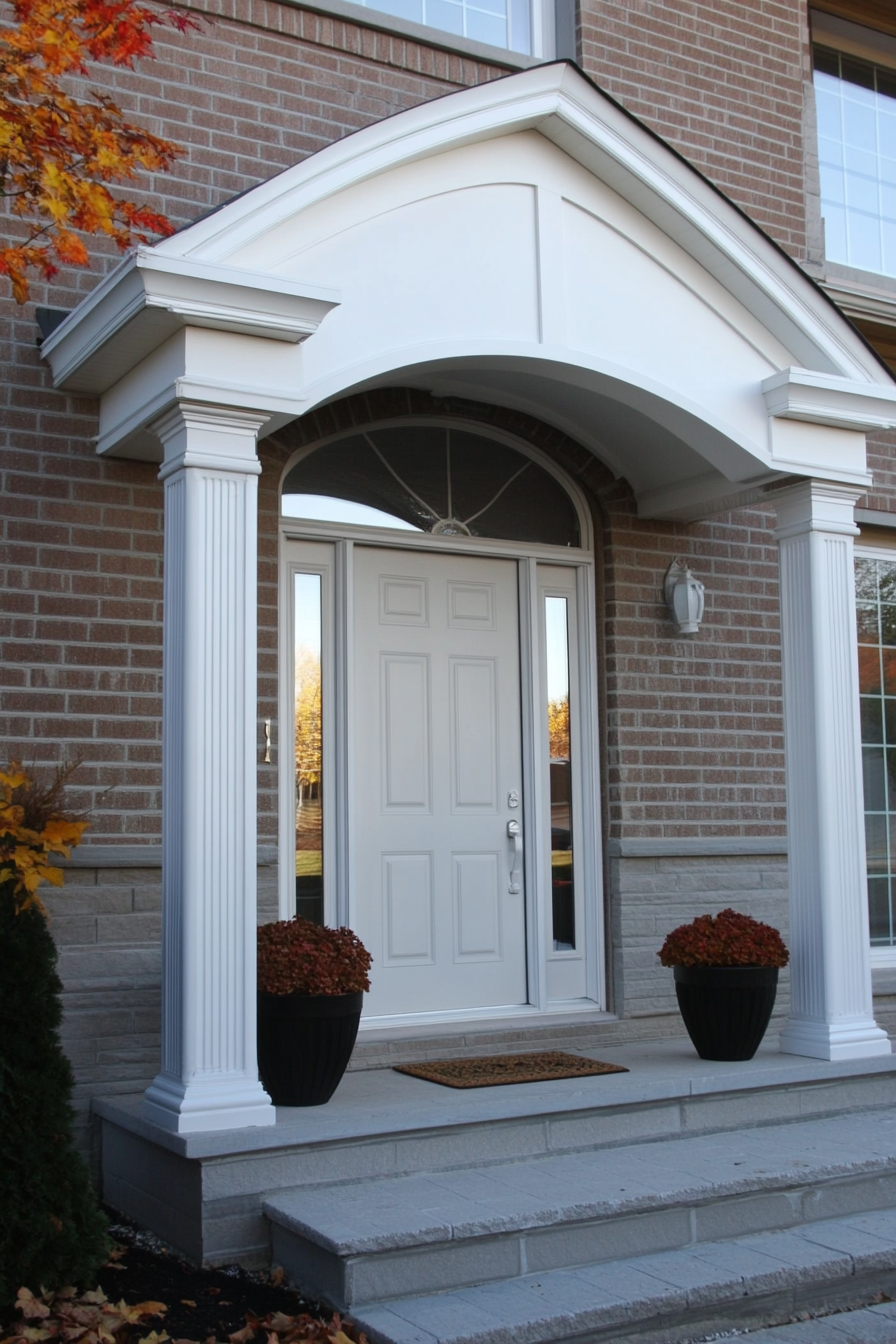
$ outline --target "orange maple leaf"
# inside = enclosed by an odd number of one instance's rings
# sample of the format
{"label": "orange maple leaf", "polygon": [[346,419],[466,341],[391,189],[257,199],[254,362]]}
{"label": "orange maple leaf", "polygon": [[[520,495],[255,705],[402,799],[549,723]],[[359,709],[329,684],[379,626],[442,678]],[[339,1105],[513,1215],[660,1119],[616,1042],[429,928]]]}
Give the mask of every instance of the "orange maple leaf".
{"label": "orange maple leaf", "polygon": [[93,90],[85,99],[72,95],[66,76],[87,75],[89,62],[104,62],[132,68],[136,60],[153,57],[152,28],[164,22],[183,32],[200,27],[195,18],[171,11],[159,14],[134,0],[11,0],[15,22],[0,30],[0,193],[25,225],[24,240],[0,247],[0,274],[8,276],[17,302],[29,298],[29,271],[51,281],[61,263],[85,267],[90,259],[81,234],[106,234],[123,250],[154,235],[169,236],[175,228],[163,214],[112,193],[107,184],[133,181],[142,172],[168,171],[182,148],[129,121],[109,96]]}

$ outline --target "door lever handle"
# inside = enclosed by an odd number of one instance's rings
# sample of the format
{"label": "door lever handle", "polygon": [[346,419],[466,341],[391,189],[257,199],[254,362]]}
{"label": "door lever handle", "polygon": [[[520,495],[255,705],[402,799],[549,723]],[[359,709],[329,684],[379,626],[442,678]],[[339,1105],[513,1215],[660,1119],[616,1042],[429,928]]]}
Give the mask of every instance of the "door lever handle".
{"label": "door lever handle", "polygon": [[514,847],[508,889],[509,893],[517,896],[521,891],[522,851],[522,825],[517,819],[510,819],[507,824],[507,837],[513,840]]}

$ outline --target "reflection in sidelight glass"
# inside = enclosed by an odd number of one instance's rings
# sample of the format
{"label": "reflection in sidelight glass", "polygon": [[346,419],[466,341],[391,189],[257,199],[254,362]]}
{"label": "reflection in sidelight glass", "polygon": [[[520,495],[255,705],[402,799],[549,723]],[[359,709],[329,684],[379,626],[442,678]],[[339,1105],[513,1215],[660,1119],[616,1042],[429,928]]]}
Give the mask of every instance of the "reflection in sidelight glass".
{"label": "reflection in sidelight glass", "polygon": [[547,707],[549,754],[553,944],[555,951],[572,951],[576,945],[573,857],[570,734],[568,604],[565,597],[545,596],[545,620],[547,663]]}
{"label": "reflection in sidelight glass", "polygon": [[321,640],[322,628],[320,574],[299,574],[294,575],[295,763],[296,829],[295,834],[296,869],[296,914],[319,925],[323,925],[323,865]]}
{"label": "reflection in sidelight glass", "polygon": [[856,580],[860,696],[869,913],[872,946],[896,947],[896,762],[896,562],[857,557]]}

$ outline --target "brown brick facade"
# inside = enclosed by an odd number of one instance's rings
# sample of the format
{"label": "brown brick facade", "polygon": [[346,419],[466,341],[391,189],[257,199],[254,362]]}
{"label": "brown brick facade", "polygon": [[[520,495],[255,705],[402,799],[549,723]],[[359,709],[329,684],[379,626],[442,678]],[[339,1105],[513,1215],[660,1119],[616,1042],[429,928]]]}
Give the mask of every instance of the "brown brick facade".
{"label": "brown brick facade", "polygon": [[806,5],[798,0],[644,0],[583,0],[580,17],[581,66],[597,83],[665,139],[711,179],[793,256],[806,256],[802,122],[804,82],[809,76]]}
{"label": "brown brick facade", "polygon": [[[263,720],[277,721],[278,491],[282,468],[296,447],[360,422],[407,414],[461,415],[509,430],[551,455],[579,481],[591,500],[596,524],[603,834],[610,843],[695,838],[777,842],[731,858],[628,856],[607,850],[608,936],[615,1008],[643,1034],[669,1032],[670,989],[656,974],[655,951],[666,928],[698,910],[734,901],[777,923],[785,919],[784,798],[777,562],[772,513],[757,507],[696,524],[639,520],[630,488],[557,430],[512,412],[394,389],[328,406],[262,442],[259,493],[259,842],[270,847],[277,834],[277,766],[261,764]],[[6,755],[39,765],[81,758],[72,801],[92,810],[89,845],[157,845],[160,837],[162,492],[154,465],[95,456],[96,403],[53,390],[37,349],[33,305],[18,310],[5,295],[0,470],[0,728]],[[107,72],[107,88],[128,112],[186,147],[172,174],[152,180],[147,195],[182,225],[352,131],[457,89],[503,76],[508,69],[274,0],[193,0],[210,17],[197,34],[158,33],[158,60],[137,70]],[[807,257],[803,109],[809,72],[806,6],[803,0],[581,0],[580,61],[587,74],[692,162],[797,260]],[[50,903],[69,993],[66,1028],[84,1105],[95,1092],[145,1087],[158,1060],[158,870],[73,867],[65,891]],[[707,617],[697,638],[677,638],[660,596],[663,574],[676,556],[686,557],[706,587]],[[94,271],[62,274],[53,286],[34,285],[35,302],[70,309],[117,258],[98,244]],[[876,483],[866,504],[896,514],[895,435],[875,435],[868,446]],[[276,909],[276,870],[268,863],[260,872],[265,917]]]}

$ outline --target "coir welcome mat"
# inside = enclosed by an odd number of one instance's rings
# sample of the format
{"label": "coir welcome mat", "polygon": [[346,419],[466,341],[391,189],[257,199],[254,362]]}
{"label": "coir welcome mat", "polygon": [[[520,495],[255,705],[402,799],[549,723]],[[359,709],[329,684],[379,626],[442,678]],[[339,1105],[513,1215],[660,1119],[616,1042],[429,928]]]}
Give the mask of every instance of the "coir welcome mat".
{"label": "coir welcome mat", "polygon": [[625,1067],[558,1051],[429,1061],[423,1063],[394,1066],[396,1071],[452,1088],[473,1088],[545,1081],[559,1079],[628,1072]]}

